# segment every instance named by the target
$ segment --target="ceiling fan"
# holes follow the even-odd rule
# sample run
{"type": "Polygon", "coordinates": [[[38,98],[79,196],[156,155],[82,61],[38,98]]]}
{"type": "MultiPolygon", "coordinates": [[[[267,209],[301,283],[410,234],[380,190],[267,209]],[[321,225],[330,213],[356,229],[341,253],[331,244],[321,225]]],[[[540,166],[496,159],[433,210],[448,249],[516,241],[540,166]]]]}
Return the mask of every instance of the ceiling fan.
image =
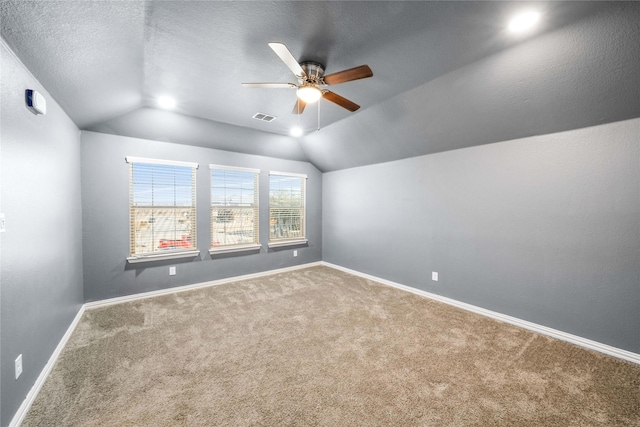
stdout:
{"type": "Polygon", "coordinates": [[[307,104],[315,102],[323,98],[353,112],[359,109],[359,105],[325,88],[327,86],[365,78],[372,77],[373,73],[368,65],[363,65],[324,76],[324,65],[312,61],[298,62],[283,43],[268,43],[270,47],[293,73],[298,78],[298,83],[242,83],[242,87],[261,88],[297,88],[297,100],[292,112],[296,114],[301,114],[307,104]]]}

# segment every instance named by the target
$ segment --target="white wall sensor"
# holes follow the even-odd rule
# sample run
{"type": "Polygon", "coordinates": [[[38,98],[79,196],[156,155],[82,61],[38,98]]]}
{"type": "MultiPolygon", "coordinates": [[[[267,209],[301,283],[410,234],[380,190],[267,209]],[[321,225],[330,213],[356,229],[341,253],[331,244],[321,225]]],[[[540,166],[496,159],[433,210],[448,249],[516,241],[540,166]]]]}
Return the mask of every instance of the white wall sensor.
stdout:
{"type": "Polygon", "coordinates": [[[46,114],[46,100],[43,95],[34,90],[28,89],[26,91],[26,98],[27,106],[36,114],[46,114]]]}

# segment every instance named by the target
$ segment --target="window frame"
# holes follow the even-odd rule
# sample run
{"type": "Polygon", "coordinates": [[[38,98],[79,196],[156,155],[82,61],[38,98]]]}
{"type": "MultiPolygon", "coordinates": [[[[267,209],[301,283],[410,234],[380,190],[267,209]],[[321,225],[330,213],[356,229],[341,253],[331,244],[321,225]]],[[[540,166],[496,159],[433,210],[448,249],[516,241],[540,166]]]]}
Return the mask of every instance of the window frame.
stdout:
{"type": "Polygon", "coordinates": [[[126,258],[129,263],[137,263],[182,258],[192,258],[198,256],[200,252],[197,247],[197,199],[196,195],[197,183],[197,175],[198,163],[159,159],[126,156],[125,160],[129,165],[129,251],[130,255],[126,258]],[[135,253],[135,238],[134,211],[136,207],[134,204],[134,192],[133,171],[136,163],[140,164],[172,166],[190,168],[191,170],[191,185],[192,205],[185,207],[192,211],[193,218],[190,223],[193,228],[191,232],[192,245],[184,249],[173,249],[165,251],[161,251],[157,249],[149,252],[135,253]]]}
{"type": "MultiPolygon", "coordinates": [[[[259,224],[260,220],[259,187],[260,169],[223,165],[209,164],[209,186],[210,194],[209,213],[210,235],[210,247],[209,251],[210,255],[260,250],[262,246],[260,243],[260,228],[259,224]],[[214,234],[213,212],[216,207],[213,203],[212,193],[213,189],[213,170],[223,170],[228,171],[253,173],[253,178],[254,186],[253,190],[254,194],[253,198],[254,202],[250,207],[254,210],[254,242],[250,243],[233,244],[229,244],[217,246],[212,246],[214,234]]],[[[228,208],[230,206],[220,205],[228,208]]]]}
{"type": "Polygon", "coordinates": [[[307,213],[306,205],[307,193],[306,187],[308,178],[306,174],[293,173],[289,172],[269,171],[269,233],[268,248],[275,248],[288,246],[303,245],[308,243],[308,241],[306,233],[307,229],[306,225],[307,213]],[[301,219],[302,237],[272,239],[271,227],[272,217],[271,184],[271,176],[279,176],[283,177],[296,178],[300,179],[302,198],[302,207],[290,207],[302,210],[301,219]]]}

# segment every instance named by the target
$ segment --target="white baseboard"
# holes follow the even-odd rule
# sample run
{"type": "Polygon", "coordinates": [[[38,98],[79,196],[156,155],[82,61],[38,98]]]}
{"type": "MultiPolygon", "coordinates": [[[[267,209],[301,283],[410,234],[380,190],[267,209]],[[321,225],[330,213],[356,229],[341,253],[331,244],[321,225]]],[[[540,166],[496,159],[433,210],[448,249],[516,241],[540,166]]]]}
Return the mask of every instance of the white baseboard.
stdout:
{"type": "Polygon", "coordinates": [[[83,304],[78,312],[49,359],[37,379],[35,383],[27,395],[11,421],[8,427],[16,427],[21,424],[35,399],[44,383],[73,332],[81,319],[85,309],[83,304]]]}
{"type": "Polygon", "coordinates": [[[640,354],[635,353],[564,332],[517,318],[489,310],[469,304],[394,282],[340,266],[322,261],[321,264],[344,272],[412,293],[472,312],[520,327],[592,350],[640,365],[640,354]]]}
{"type": "Polygon", "coordinates": [[[82,306],[86,309],[91,309],[99,307],[103,307],[115,304],[154,297],[164,295],[187,291],[206,287],[215,286],[238,281],[257,278],[296,270],[321,265],[320,261],[300,265],[271,270],[239,276],[194,284],[186,285],[130,295],[103,300],[86,303],[82,306]]]}

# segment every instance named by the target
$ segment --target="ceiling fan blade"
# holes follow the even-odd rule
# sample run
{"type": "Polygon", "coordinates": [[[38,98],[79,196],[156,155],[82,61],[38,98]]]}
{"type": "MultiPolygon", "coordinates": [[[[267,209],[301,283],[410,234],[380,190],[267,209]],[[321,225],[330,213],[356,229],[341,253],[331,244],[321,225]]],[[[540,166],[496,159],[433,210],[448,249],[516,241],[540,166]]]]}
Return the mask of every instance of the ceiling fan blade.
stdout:
{"type": "Polygon", "coordinates": [[[285,64],[297,77],[302,78],[306,77],[306,74],[298,62],[293,56],[286,46],[281,43],[269,43],[269,46],[278,56],[285,64]]]}
{"type": "Polygon", "coordinates": [[[355,80],[371,77],[373,76],[372,70],[370,69],[368,65],[362,65],[360,66],[345,70],[328,75],[323,77],[324,82],[328,85],[332,85],[355,80]]]}
{"type": "Polygon", "coordinates": [[[292,114],[302,114],[306,106],[306,102],[298,98],[297,97],[297,101],[293,109],[292,114]]]}
{"type": "Polygon", "coordinates": [[[242,83],[243,88],[244,87],[255,88],[293,88],[297,87],[295,84],[291,83],[242,83]]]}
{"type": "Polygon", "coordinates": [[[325,90],[323,93],[323,97],[328,100],[352,112],[359,110],[360,106],[349,100],[331,91],[325,90]]]}

